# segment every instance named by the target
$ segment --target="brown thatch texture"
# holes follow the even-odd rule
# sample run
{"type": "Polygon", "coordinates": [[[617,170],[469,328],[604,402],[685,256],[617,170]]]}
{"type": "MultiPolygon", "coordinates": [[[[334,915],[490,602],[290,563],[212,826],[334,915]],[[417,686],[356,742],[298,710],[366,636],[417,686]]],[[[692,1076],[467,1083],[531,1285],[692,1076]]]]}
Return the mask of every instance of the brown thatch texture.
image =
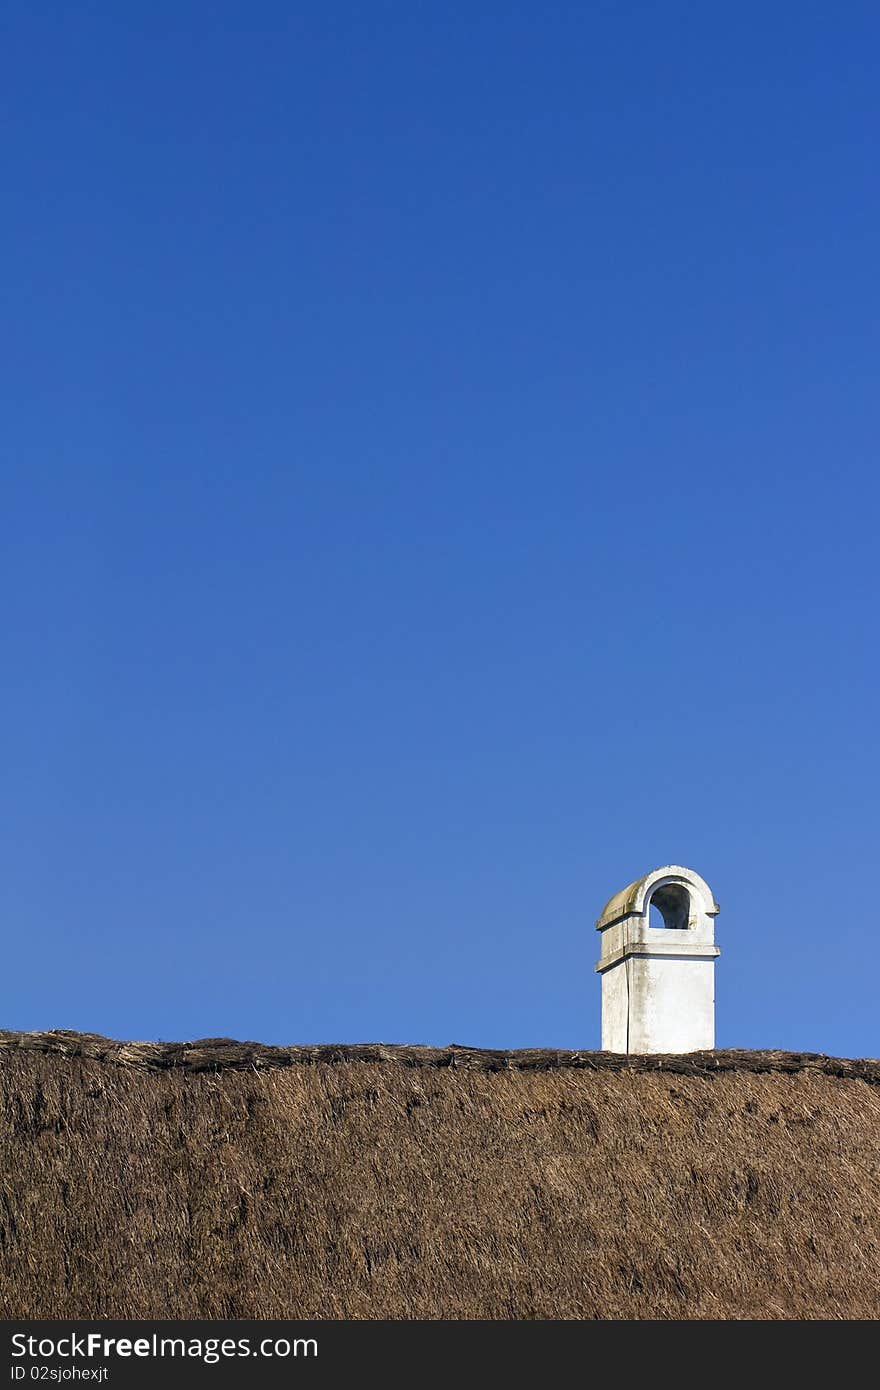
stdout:
{"type": "Polygon", "coordinates": [[[880,1066],[788,1054],[740,1053],[626,1062],[588,1053],[479,1053],[464,1049],[262,1049],[252,1044],[124,1045],[70,1034],[0,1035],[0,1314],[6,1317],[307,1318],[876,1317],[880,1312],[880,1066]]]}

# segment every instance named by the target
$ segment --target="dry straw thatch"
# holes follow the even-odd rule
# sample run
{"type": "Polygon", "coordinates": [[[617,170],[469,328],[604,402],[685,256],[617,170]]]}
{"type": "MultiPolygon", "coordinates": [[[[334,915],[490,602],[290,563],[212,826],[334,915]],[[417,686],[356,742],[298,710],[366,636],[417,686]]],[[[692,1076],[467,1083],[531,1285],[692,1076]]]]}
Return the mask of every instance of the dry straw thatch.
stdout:
{"type": "Polygon", "coordinates": [[[213,1040],[192,1044],[122,1044],[82,1034],[1,1034],[0,1314],[8,1318],[816,1318],[873,1318],[880,1314],[880,1064],[780,1053],[715,1053],[673,1058],[616,1059],[605,1054],[371,1047],[275,1049],[213,1040]]]}

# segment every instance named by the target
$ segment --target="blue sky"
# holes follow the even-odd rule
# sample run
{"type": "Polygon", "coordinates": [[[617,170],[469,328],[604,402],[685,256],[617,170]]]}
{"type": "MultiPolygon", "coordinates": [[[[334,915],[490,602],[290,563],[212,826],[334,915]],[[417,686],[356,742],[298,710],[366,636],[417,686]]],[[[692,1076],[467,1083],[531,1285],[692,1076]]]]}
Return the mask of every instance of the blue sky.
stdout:
{"type": "Polygon", "coordinates": [[[2,18],[2,572],[4,607],[2,897],[4,1027],[81,1029],[128,1037],[240,1036],[273,1041],[384,1040],[591,1047],[599,1044],[596,916],[610,893],[659,863],[692,864],[718,896],[717,1043],[876,1055],[877,641],[878,10],[872,4],[488,3],[13,3],[2,18]]]}

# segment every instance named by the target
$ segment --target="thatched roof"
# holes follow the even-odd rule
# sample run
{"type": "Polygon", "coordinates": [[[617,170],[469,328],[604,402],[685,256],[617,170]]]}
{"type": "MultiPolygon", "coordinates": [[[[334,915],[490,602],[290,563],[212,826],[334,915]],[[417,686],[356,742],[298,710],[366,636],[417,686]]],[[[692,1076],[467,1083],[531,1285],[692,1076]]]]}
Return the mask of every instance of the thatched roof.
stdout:
{"type": "Polygon", "coordinates": [[[0,1034],[0,1314],[8,1318],[311,1318],[876,1317],[880,1312],[880,1063],[784,1053],[720,1052],[681,1057],[624,1059],[590,1052],[487,1052],[464,1048],[316,1047],[278,1049],[214,1039],[190,1044],[124,1044],[81,1034],[0,1034]]]}

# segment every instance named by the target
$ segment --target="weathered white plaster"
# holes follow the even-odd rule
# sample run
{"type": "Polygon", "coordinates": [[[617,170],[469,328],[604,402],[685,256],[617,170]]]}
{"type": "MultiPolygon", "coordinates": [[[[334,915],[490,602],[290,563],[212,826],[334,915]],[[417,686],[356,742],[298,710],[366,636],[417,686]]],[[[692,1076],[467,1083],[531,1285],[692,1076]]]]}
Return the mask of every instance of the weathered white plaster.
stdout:
{"type": "Polygon", "coordinates": [[[714,920],[719,910],[707,883],[692,870],[668,864],[629,885],[609,901],[596,924],[601,934],[601,957],[596,967],[602,977],[602,1049],[620,1053],[666,1053],[704,1050],[714,1048],[714,961],[720,953],[714,942],[714,920]],[[661,913],[664,925],[658,928],[649,924],[652,905],[661,913]]]}

